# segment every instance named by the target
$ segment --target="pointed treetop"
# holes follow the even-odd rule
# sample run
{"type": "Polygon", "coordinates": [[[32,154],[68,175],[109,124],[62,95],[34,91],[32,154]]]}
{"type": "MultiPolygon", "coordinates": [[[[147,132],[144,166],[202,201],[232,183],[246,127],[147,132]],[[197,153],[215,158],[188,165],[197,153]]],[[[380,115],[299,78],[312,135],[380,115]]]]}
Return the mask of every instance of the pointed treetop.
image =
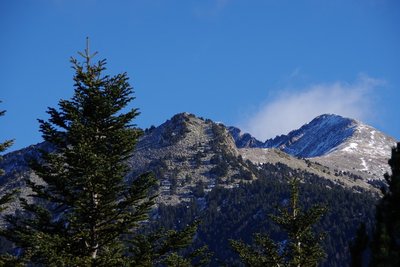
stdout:
{"type": "Polygon", "coordinates": [[[97,51],[95,52],[91,55],[89,49],[89,37],[86,37],[86,50],[85,48],[84,53],[80,52],[77,53],[82,56],[86,61],[86,65],[89,66],[90,62],[91,59],[96,56],[98,52],[97,51]]]}

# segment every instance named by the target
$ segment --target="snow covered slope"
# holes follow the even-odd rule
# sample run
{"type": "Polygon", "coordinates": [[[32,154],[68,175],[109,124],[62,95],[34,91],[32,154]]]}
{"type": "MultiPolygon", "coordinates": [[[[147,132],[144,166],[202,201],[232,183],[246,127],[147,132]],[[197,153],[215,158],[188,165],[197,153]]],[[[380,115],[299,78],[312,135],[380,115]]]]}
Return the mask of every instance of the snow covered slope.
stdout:
{"type": "Polygon", "coordinates": [[[391,149],[396,143],[395,139],[381,132],[374,128],[354,119],[346,118],[332,114],[325,114],[317,117],[297,130],[292,131],[286,135],[278,136],[263,143],[255,139],[248,134],[234,134],[230,128],[231,133],[234,138],[236,143],[239,148],[276,148],[293,156],[310,159],[330,168],[333,172],[339,174],[349,172],[354,174],[358,177],[368,180],[382,180],[385,172],[389,171],[389,167],[387,162],[390,157],[391,149]]]}
{"type": "Polygon", "coordinates": [[[372,127],[357,121],[356,122],[353,135],[340,144],[329,153],[313,159],[318,162],[331,167],[339,171],[349,171],[366,178],[370,180],[383,180],[383,174],[389,171],[388,159],[390,159],[391,149],[395,144],[395,139],[386,135],[372,127]]]}
{"type": "Polygon", "coordinates": [[[264,144],[264,148],[278,148],[292,155],[307,158],[321,156],[330,152],[353,135],[356,129],[357,122],[354,120],[331,114],[325,114],[317,117],[307,124],[306,124],[299,129],[292,131],[287,135],[282,135],[273,139],[267,140],[264,144]]]}

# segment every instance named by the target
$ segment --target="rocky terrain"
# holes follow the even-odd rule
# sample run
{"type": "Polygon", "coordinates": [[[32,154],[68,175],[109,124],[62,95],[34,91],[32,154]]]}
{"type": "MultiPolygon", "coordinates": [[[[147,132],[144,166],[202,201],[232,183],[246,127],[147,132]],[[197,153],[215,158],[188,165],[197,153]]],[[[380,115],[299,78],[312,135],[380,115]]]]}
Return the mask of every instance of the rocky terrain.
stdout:
{"type": "MultiPolygon", "coordinates": [[[[275,214],[277,205],[287,202],[288,196],[287,180],[293,177],[301,179],[300,192],[301,201],[304,205],[321,204],[329,207],[328,212],[317,226],[319,232],[328,233],[323,245],[328,258],[321,266],[344,266],[349,262],[348,243],[354,237],[360,222],[373,225],[375,203],[379,196],[383,173],[389,170],[387,161],[390,156],[391,147],[396,143],[394,139],[363,123],[335,115],[321,115],[299,129],[265,142],[260,141],[248,134],[243,134],[238,128],[230,127],[186,113],[176,115],[159,126],[144,130],[135,150],[127,161],[130,168],[126,178],[129,182],[141,173],[151,171],[159,179],[157,205],[151,215],[152,223],[170,229],[179,229],[200,218],[202,223],[196,236],[197,245],[207,244],[215,256],[210,266],[220,266],[219,260],[229,262],[228,266],[236,266],[238,261],[229,244],[230,239],[249,241],[253,233],[270,231],[278,242],[284,239],[272,221],[268,220],[268,214],[275,214]]],[[[30,193],[25,184],[25,179],[41,180],[29,169],[29,161],[33,158],[38,158],[40,149],[51,151],[52,147],[44,142],[5,155],[0,165],[7,173],[0,178],[0,195],[15,188],[20,189],[20,196],[27,197],[30,193]]],[[[10,204],[6,212],[14,212],[18,207],[18,201],[10,204]]]]}
{"type": "Polygon", "coordinates": [[[159,203],[176,204],[182,201],[190,201],[195,190],[208,192],[217,185],[229,188],[236,186],[241,179],[239,173],[247,169],[244,164],[237,164],[239,153],[232,138],[224,127],[209,120],[204,120],[187,113],[180,113],[158,127],[146,130],[144,135],[140,140],[135,151],[129,161],[132,172],[129,177],[134,177],[141,172],[152,171],[160,181],[160,192],[159,203]]]}
{"type": "MultiPolygon", "coordinates": [[[[391,149],[396,143],[395,139],[386,135],[378,130],[359,121],[331,114],[325,114],[317,117],[307,124],[296,130],[292,131],[286,135],[283,135],[261,142],[247,134],[241,134],[231,128],[230,129],[237,145],[242,148],[275,148],[293,156],[303,158],[322,165],[328,167],[329,171],[339,176],[348,174],[360,180],[373,182],[383,180],[383,174],[389,171],[389,167],[387,161],[390,157],[391,149]]],[[[253,150],[258,156],[264,153],[268,154],[270,150],[253,150]]]]}
{"type": "Polygon", "coordinates": [[[241,182],[250,182],[257,178],[250,165],[257,165],[269,163],[273,164],[282,163],[295,170],[305,171],[343,186],[356,190],[360,188],[377,192],[382,185],[381,181],[384,173],[388,170],[387,160],[390,156],[390,147],[396,143],[393,139],[360,122],[335,115],[321,115],[299,129],[291,132],[286,136],[281,136],[263,143],[248,134],[241,134],[239,129],[199,118],[191,114],[181,112],[158,127],[146,130],[129,162],[132,172],[129,177],[133,177],[142,172],[152,170],[160,180],[160,192],[159,203],[174,205],[183,201],[189,202],[193,197],[202,196],[202,192],[206,193],[211,191],[215,186],[230,188],[238,187],[241,182]],[[363,161],[356,161],[361,158],[368,162],[369,170],[364,170],[363,161]],[[354,144],[358,144],[359,149],[349,150],[354,144]],[[376,144],[377,151],[372,150],[376,144]]]}
{"type": "Polygon", "coordinates": [[[377,180],[384,180],[383,174],[390,171],[387,162],[391,154],[391,149],[389,149],[395,145],[395,140],[370,126],[364,124],[360,122],[356,122],[353,134],[343,142],[328,153],[315,158],[315,161],[337,170],[351,172],[366,179],[371,182],[377,180]]]}
{"type": "MultiPolygon", "coordinates": [[[[396,143],[394,139],[363,123],[335,115],[321,115],[299,129],[267,141],[263,143],[248,134],[242,134],[240,130],[234,127],[229,127],[185,113],[175,115],[160,126],[146,129],[128,163],[131,170],[126,179],[133,179],[142,172],[152,171],[160,181],[158,202],[169,205],[175,205],[182,202],[188,202],[194,197],[200,198],[209,192],[217,185],[224,188],[238,187],[240,183],[248,183],[257,178],[252,167],[268,163],[274,164],[281,163],[295,170],[302,170],[349,188],[360,188],[375,191],[382,185],[383,174],[388,170],[387,160],[390,155],[390,147],[396,143]]],[[[50,149],[48,145],[42,143],[5,155],[0,167],[7,172],[0,180],[1,194],[13,188],[20,188],[22,196],[29,194],[25,187],[24,179],[28,177],[37,179],[28,166],[29,159],[38,156],[37,149],[50,149]]]]}

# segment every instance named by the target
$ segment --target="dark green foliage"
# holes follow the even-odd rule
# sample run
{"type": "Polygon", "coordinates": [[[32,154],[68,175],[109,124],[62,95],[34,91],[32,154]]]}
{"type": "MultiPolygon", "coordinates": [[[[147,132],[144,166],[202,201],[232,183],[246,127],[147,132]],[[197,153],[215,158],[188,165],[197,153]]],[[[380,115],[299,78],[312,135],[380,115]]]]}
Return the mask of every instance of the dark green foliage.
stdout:
{"type": "Polygon", "coordinates": [[[287,239],[283,241],[283,244],[277,244],[265,234],[256,234],[254,240],[253,246],[250,246],[240,241],[232,240],[231,244],[233,248],[239,255],[242,261],[248,266],[317,266],[324,256],[324,252],[320,245],[323,235],[321,234],[316,236],[312,232],[312,226],[319,221],[320,217],[326,212],[325,208],[318,206],[314,206],[304,212],[299,203],[299,197],[298,180],[294,178],[291,182],[291,191],[290,202],[287,206],[279,208],[279,214],[271,216],[272,220],[287,234],[287,239]]]}
{"type": "Polygon", "coordinates": [[[205,190],[204,192],[205,187],[204,182],[200,180],[196,183],[196,185],[192,190],[193,195],[196,197],[204,197],[205,195],[205,190]]]}
{"type": "MultiPolygon", "coordinates": [[[[9,203],[13,198],[14,194],[15,196],[15,191],[7,193],[0,198],[0,212],[4,211],[5,207],[5,204],[9,203]]],[[[8,140],[0,144],[0,153],[2,153],[3,152],[13,144],[13,140],[8,140]]],[[[4,175],[4,170],[0,169],[0,177],[4,175]]],[[[0,111],[0,117],[5,115],[5,111],[0,111]]],[[[2,160],[2,158],[0,155],[0,160],[2,160]]],[[[0,102],[1,104],[1,100],[0,102]]]]}
{"type": "Polygon", "coordinates": [[[352,266],[365,266],[367,265],[380,267],[393,266],[400,266],[400,209],[399,205],[400,201],[400,143],[397,143],[397,146],[392,149],[391,159],[389,159],[389,164],[391,168],[391,175],[385,174],[386,185],[382,187],[383,196],[376,205],[375,223],[371,239],[368,236],[365,225],[361,224],[356,238],[351,244],[350,250],[352,254],[352,266]],[[368,251],[368,244],[370,249],[368,251]]]}
{"type": "Polygon", "coordinates": [[[189,131],[186,124],[189,119],[188,117],[187,117],[183,114],[178,114],[171,118],[170,123],[167,123],[163,132],[162,133],[162,138],[160,138],[159,143],[159,144],[163,146],[167,146],[175,144],[184,138],[189,131]]]}
{"type": "Polygon", "coordinates": [[[227,145],[223,142],[225,142],[227,133],[225,127],[222,125],[214,123],[212,123],[211,128],[213,135],[213,139],[210,140],[210,142],[211,150],[215,152],[221,153],[225,153],[226,151],[227,150],[223,148],[227,145]]]}
{"type": "Polygon", "coordinates": [[[241,169],[239,174],[238,175],[239,178],[246,180],[252,180],[253,178],[253,177],[251,172],[247,170],[241,169]]]}
{"type": "MultiPolygon", "coordinates": [[[[1,143],[0,144],[0,153],[2,153],[3,152],[13,144],[13,140],[8,140],[1,143]]],[[[4,116],[5,112],[4,110],[2,111],[0,111],[0,117],[3,116],[4,116]]],[[[0,170],[0,175],[1,177],[4,173],[4,172],[1,168],[0,170]]],[[[0,161],[2,158],[0,154],[0,156],[0,161]]],[[[1,100],[0,102],[1,104],[1,100]]]]}
{"type": "Polygon", "coordinates": [[[383,190],[383,196],[377,205],[376,210],[376,222],[374,231],[371,242],[371,249],[372,253],[371,258],[371,266],[400,266],[400,143],[397,143],[397,147],[392,148],[392,154],[389,163],[391,170],[391,175],[387,174],[385,176],[388,186],[387,190],[383,190]]]}
{"type": "Polygon", "coordinates": [[[187,249],[188,245],[192,243],[192,240],[197,230],[198,222],[196,222],[179,231],[175,230],[166,230],[161,228],[148,234],[139,234],[132,238],[130,242],[132,244],[131,249],[132,259],[130,263],[133,266],[157,266],[161,265],[172,266],[201,266],[205,265],[209,262],[211,255],[205,246],[202,247],[193,251],[187,249]]]}
{"type": "Polygon", "coordinates": [[[243,183],[231,190],[216,186],[211,192],[207,194],[204,201],[200,199],[174,207],[164,206],[159,206],[159,223],[167,228],[176,227],[182,227],[195,218],[201,219],[202,223],[199,228],[195,244],[207,244],[214,256],[211,262],[211,266],[220,266],[221,262],[231,266],[241,265],[237,255],[232,251],[229,243],[229,239],[240,240],[246,243],[251,243],[252,233],[262,232],[267,234],[276,244],[288,239],[277,225],[266,215],[276,213],[276,206],[286,203],[290,197],[290,188],[287,183],[285,177],[298,177],[304,182],[299,185],[300,194],[299,198],[305,209],[308,209],[314,205],[320,203],[329,207],[327,212],[313,228],[315,232],[326,232],[326,237],[322,242],[322,246],[327,255],[326,260],[320,265],[335,267],[347,266],[350,262],[350,256],[348,248],[348,243],[355,235],[358,225],[364,221],[368,227],[372,224],[376,197],[368,192],[358,193],[351,189],[346,189],[322,178],[299,170],[294,170],[282,164],[266,164],[257,167],[248,163],[247,167],[259,178],[251,183],[243,183]]]}
{"type": "Polygon", "coordinates": [[[202,164],[202,159],[207,155],[203,152],[200,151],[196,153],[193,157],[193,163],[195,168],[199,168],[202,164]]]}
{"type": "Polygon", "coordinates": [[[210,174],[215,176],[218,177],[223,177],[227,175],[228,171],[228,166],[229,166],[225,161],[221,161],[220,163],[212,168],[211,167],[210,174]]]}
{"type": "Polygon", "coordinates": [[[149,196],[149,191],[157,182],[151,174],[142,174],[128,184],[123,180],[128,170],[125,160],[130,156],[141,133],[132,127],[132,121],[138,114],[137,109],[126,109],[133,98],[131,95],[133,91],[125,72],[112,77],[103,74],[105,67],[105,59],[93,65],[89,62],[92,56],[86,48],[85,54],[81,54],[86,61],[82,64],[75,59],[71,60],[75,73],[75,93],[71,100],[60,100],[59,109],[49,108],[48,113],[50,117],[49,121],[40,120],[40,127],[44,140],[54,146],[54,152],[50,153],[42,151],[41,160],[32,162],[31,168],[47,185],[26,181],[33,192],[34,203],[21,199],[23,212],[6,218],[10,226],[3,234],[22,249],[21,259],[28,262],[50,266],[121,266],[129,264],[129,257],[123,257],[126,253],[126,237],[135,234],[143,221],[148,218],[148,213],[154,202],[153,196],[149,196]]]}
{"type": "MultiPolygon", "coordinates": [[[[16,193],[17,193],[17,189],[7,193],[0,197],[0,213],[7,209],[7,204],[13,200],[16,193]]],[[[0,256],[0,266],[16,266],[18,263],[13,257],[7,254],[0,256]]],[[[8,140],[0,144],[0,153],[3,152],[13,144],[13,140],[8,140]]],[[[1,239],[0,249],[2,252],[7,250],[8,242],[5,240],[1,239]]],[[[0,169],[0,177],[4,175],[4,170],[0,169]]],[[[0,111],[0,117],[4,116],[5,112],[6,111],[0,111]]],[[[0,160],[2,160],[2,158],[0,155],[0,160]]]]}
{"type": "Polygon", "coordinates": [[[253,243],[254,242],[253,246],[248,245],[243,242],[235,240],[231,240],[230,244],[234,250],[238,253],[240,257],[242,262],[247,266],[253,266],[257,267],[268,266],[278,266],[279,263],[283,262],[283,257],[278,253],[280,247],[271,240],[268,236],[258,233],[254,235],[253,243]]]}
{"type": "Polygon", "coordinates": [[[365,262],[366,253],[366,249],[368,245],[369,239],[366,231],[366,227],[365,223],[361,223],[357,231],[355,239],[351,242],[350,246],[351,260],[351,266],[354,267],[361,267],[363,266],[363,262],[365,262]]]}

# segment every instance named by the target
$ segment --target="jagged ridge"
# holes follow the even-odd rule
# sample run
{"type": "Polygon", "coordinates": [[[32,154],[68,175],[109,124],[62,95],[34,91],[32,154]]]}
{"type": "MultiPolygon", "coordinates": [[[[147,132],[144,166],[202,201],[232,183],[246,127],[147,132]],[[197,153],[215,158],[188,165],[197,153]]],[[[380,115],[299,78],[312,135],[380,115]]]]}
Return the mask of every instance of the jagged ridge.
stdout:
{"type": "Polygon", "coordinates": [[[354,120],[331,114],[325,114],[317,117],[297,130],[292,131],[287,135],[282,135],[272,139],[268,140],[264,143],[264,147],[269,148],[278,148],[292,155],[306,158],[315,157],[324,155],[334,150],[338,146],[347,140],[354,133],[357,122],[354,120]]]}

